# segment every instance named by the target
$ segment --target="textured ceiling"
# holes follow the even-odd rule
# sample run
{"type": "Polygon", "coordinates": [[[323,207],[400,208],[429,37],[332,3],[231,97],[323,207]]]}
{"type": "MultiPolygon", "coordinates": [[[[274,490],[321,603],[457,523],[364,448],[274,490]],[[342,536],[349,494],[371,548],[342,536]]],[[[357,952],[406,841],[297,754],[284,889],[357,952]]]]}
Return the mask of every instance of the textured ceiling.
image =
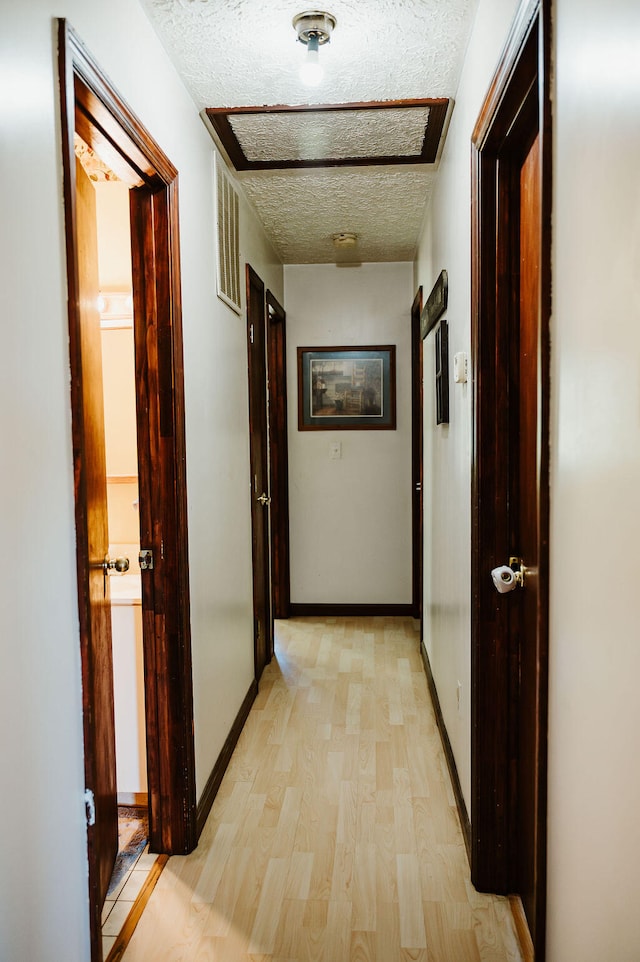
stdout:
{"type": "Polygon", "coordinates": [[[429,107],[392,110],[365,111],[359,110],[316,113],[311,120],[304,114],[239,114],[230,116],[230,125],[249,161],[270,161],[282,158],[286,160],[315,159],[322,157],[342,158],[383,157],[398,153],[413,155],[417,160],[422,149],[429,107]]]}
{"type": "Polygon", "coordinates": [[[412,261],[428,195],[436,174],[423,166],[392,168],[344,168],[307,171],[257,172],[242,175],[241,181],[262,222],[268,225],[274,246],[284,263],[323,263],[339,261],[412,261]],[[358,244],[354,251],[338,255],[332,244],[332,234],[354,231],[358,236],[358,244]]]}
{"type": "MultiPolygon", "coordinates": [[[[326,76],[319,88],[304,88],[297,75],[305,50],[291,24],[294,15],[310,7],[295,0],[171,0],[141,0],[149,16],[200,110],[205,108],[315,103],[338,104],[430,98],[454,98],[477,0],[330,0],[320,6],[338,19],[330,42],[319,50],[326,76]]],[[[435,171],[435,165],[397,167],[388,166],[330,169],[246,172],[235,175],[257,211],[275,247],[286,264],[340,261],[331,243],[331,234],[352,230],[359,235],[359,244],[350,259],[366,261],[412,259],[435,171]]],[[[269,157],[276,151],[318,153],[318,146],[301,145],[289,128],[286,132],[261,115],[261,127],[235,118],[236,133],[257,155],[269,157]]],[[[400,152],[398,143],[409,152],[416,149],[417,125],[411,115],[397,120],[375,121],[361,148],[372,156],[400,152]]],[[[319,122],[317,136],[335,144],[344,140],[343,119],[337,117],[335,126],[319,122]]]]}

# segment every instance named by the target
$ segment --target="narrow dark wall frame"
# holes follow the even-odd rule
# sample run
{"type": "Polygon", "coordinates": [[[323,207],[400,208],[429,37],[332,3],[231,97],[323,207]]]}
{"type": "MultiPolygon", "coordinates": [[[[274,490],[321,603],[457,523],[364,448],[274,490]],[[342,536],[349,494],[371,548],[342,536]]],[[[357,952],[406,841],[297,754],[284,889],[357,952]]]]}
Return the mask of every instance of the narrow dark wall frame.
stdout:
{"type": "Polygon", "coordinates": [[[443,318],[436,332],[435,347],[436,361],[435,365],[436,391],[436,424],[449,424],[449,348],[448,321],[443,318]]]}

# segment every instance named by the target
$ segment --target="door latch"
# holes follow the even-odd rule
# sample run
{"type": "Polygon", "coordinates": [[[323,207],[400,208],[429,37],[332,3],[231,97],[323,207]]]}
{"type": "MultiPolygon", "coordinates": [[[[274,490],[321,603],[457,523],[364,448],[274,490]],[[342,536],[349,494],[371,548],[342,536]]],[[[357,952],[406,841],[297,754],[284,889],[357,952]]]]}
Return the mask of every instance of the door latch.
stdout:
{"type": "Polygon", "coordinates": [[[141,549],[138,557],[139,563],[140,570],[150,570],[154,568],[153,550],[149,549],[141,549]]]}
{"type": "Polygon", "coordinates": [[[86,815],[87,827],[92,827],[95,823],[96,820],[95,815],[95,800],[93,791],[90,789],[85,789],[84,796],[86,815]]]}

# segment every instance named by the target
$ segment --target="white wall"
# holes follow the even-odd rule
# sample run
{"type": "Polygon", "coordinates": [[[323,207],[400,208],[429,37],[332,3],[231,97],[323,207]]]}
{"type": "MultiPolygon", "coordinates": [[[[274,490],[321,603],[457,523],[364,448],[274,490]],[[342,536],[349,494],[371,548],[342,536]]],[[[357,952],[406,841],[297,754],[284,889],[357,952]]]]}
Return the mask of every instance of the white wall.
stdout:
{"type": "Polygon", "coordinates": [[[556,32],[552,367],[551,587],[549,809],[549,908],[548,941],[550,962],[599,962],[603,959],[632,962],[640,958],[640,869],[640,790],[639,742],[640,722],[640,637],[636,556],[640,537],[640,76],[640,7],[635,0],[614,0],[604,5],[595,0],[556,0],[556,32]]]}
{"type": "MultiPolygon", "coordinates": [[[[54,16],[66,15],[108,75],[179,170],[192,604],[198,791],[202,788],[253,676],[249,497],[240,480],[248,475],[246,356],[244,323],[215,297],[212,206],[211,141],[140,7],[129,0],[114,0],[107,7],[96,0],[34,0],[28,4],[4,4],[0,48],[0,177],[3,187],[1,280],[3,327],[0,418],[3,458],[0,475],[1,535],[5,560],[0,586],[2,669],[0,676],[0,734],[4,787],[0,797],[0,958],[87,962],[88,942],[80,671],[77,609],[65,263],[54,16]]],[[[280,300],[283,296],[282,271],[247,206],[242,204],[242,251],[280,300]]]]}
{"type": "MultiPolygon", "coordinates": [[[[191,602],[197,790],[199,798],[254,676],[253,622],[248,419],[248,398],[244,264],[249,262],[281,304],[284,298],[282,268],[249,205],[240,197],[240,232],[242,315],[238,315],[216,297],[212,221],[205,215],[213,203],[203,204],[202,193],[192,196],[197,223],[196,249],[183,253],[183,290],[187,460],[191,602]],[[185,259],[192,255],[204,268],[191,279],[185,270],[185,259]],[[186,318],[191,315],[200,321],[196,331],[187,331],[186,318]]],[[[205,170],[209,190],[212,183],[207,143],[205,170]]]]}
{"type": "Polygon", "coordinates": [[[411,263],[395,264],[370,264],[347,268],[325,265],[286,266],[285,273],[289,434],[291,562],[291,600],[295,603],[374,604],[411,604],[411,433],[410,310],[413,297],[411,263]],[[297,388],[297,347],[353,345],[396,345],[397,381],[397,431],[298,431],[297,388]],[[335,440],[341,443],[342,458],[330,460],[330,444],[335,440]]]}
{"type": "Polygon", "coordinates": [[[422,284],[425,300],[442,269],[448,270],[449,302],[445,316],[449,323],[449,359],[450,425],[435,426],[435,329],[424,342],[424,496],[425,525],[424,640],[428,652],[468,811],[470,811],[470,549],[471,531],[470,508],[470,466],[472,385],[453,383],[453,355],[460,351],[470,354],[471,240],[470,210],[471,194],[470,165],[470,137],[517,6],[516,0],[480,0],[433,197],[427,214],[415,267],[415,284],[422,284]],[[457,693],[458,682],[461,686],[459,709],[457,693]]]}

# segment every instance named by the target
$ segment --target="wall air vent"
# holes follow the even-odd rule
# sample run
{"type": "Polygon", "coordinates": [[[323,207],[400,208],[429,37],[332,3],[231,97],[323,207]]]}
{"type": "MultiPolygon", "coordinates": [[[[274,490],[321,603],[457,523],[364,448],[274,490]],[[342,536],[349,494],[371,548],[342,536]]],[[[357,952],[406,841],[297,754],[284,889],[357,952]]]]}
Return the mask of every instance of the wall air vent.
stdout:
{"type": "Polygon", "coordinates": [[[237,313],[241,314],[240,269],[239,232],[239,206],[238,195],[225,168],[224,162],[216,155],[214,160],[215,184],[215,209],[217,233],[217,295],[237,313]]]}

